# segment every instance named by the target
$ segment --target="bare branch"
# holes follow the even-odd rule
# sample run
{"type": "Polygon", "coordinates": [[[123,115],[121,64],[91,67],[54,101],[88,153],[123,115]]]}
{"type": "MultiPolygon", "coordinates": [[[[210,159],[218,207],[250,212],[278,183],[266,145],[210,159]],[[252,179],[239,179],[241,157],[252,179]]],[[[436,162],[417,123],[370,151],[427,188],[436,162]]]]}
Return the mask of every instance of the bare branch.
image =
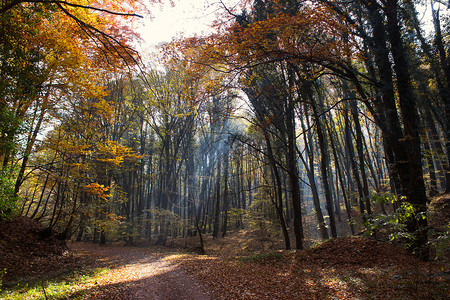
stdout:
{"type": "Polygon", "coordinates": [[[91,6],[87,5],[82,5],[65,1],[51,0],[16,0],[11,2],[10,2],[2,7],[0,9],[0,14],[2,14],[6,12],[16,6],[22,3],[43,3],[61,4],[73,7],[79,8],[83,8],[102,12],[106,12],[106,13],[114,15],[127,16],[143,18],[142,16],[137,14],[131,13],[125,13],[112,11],[105,9],[91,6]]]}

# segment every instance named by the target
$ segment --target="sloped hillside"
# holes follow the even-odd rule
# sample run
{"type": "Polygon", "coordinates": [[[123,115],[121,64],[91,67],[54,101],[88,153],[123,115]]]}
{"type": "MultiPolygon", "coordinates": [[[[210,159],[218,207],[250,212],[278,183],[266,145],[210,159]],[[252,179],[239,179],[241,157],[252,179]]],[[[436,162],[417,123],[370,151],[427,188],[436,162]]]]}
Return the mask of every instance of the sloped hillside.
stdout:
{"type": "Polygon", "coordinates": [[[4,220],[0,222],[0,270],[4,271],[3,283],[7,283],[22,277],[32,277],[58,270],[64,265],[70,262],[73,258],[67,253],[65,242],[57,239],[52,233],[41,224],[29,218],[21,216],[18,216],[11,220],[4,220]]]}

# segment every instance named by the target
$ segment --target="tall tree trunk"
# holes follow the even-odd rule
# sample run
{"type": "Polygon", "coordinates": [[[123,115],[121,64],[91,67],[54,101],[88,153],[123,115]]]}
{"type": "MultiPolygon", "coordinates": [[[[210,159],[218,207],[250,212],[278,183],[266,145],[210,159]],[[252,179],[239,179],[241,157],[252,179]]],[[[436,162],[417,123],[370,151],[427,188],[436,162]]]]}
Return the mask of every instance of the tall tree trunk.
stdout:
{"type": "Polygon", "coordinates": [[[222,163],[220,159],[218,159],[217,162],[218,166],[216,178],[216,193],[214,209],[214,223],[212,236],[216,238],[218,237],[220,222],[220,211],[221,207],[220,202],[220,197],[221,191],[220,191],[221,171],[221,167],[222,163]]]}
{"type": "Polygon", "coordinates": [[[330,221],[331,233],[333,238],[337,237],[336,225],[335,218],[333,210],[333,201],[328,179],[328,171],[329,163],[328,148],[326,143],[326,139],[324,135],[323,124],[322,126],[317,108],[314,103],[311,104],[313,111],[315,120],[317,124],[316,128],[319,147],[321,156],[320,165],[322,179],[323,183],[323,187],[325,192],[326,206],[330,221]]]}
{"type": "Polygon", "coordinates": [[[356,147],[358,155],[359,167],[361,172],[362,190],[363,200],[365,203],[365,207],[369,215],[372,214],[369,196],[368,183],[365,167],[363,147],[363,139],[364,139],[361,128],[356,100],[350,100],[350,106],[353,119],[355,125],[356,137],[356,147]]]}
{"type": "Polygon", "coordinates": [[[406,222],[409,233],[413,235],[410,249],[423,259],[428,260],[429,254],[427,232],[426,204],[427,200],[423,176],[419,132],[419,124],[416,106],[417,104],[410,81],[411,79],[402,40],[398,16],[398,7],[397,0],[387,0],[385,10],[387,18],[387,26],[396,76],[400,107],[404,128],[405,135],[404,142],[407,149],[405,157],[396,163],[398,164],[399,175],[406,200],[413,205],[414,213],[406,222]]]}
{"type": "Polygon", "coordinates": [[[447,158],[446,179],[446,193],[450,192],[450,126],[450,63],[449,54],[445,50],[441,29],[440,22],[439,11],[434,10],[434,1],[432,1],[432,10],[433,22],[435,30],[435,39],[434,41],[439,53],[441,68],[444,74],[444,78],[445,84],[442,94],[442,99],[444,103],[445,119],[445,142],[447,158]]]}
{"type": "Polygon", "coordinates": [[[37,122],[34,128],[31,128],[29,132],[22,162],[16,179],[15,186],[15,195],[18,195],[21,184],[22,185],[25,173],[26,168],[33,148],[38,134],[39,132],[47,110],[48,99],[50,95],[48,93],[44,96],[40,114],[39,114],[37,122]]]}
{"type": "Polygon", "coordinates": [[[270,140],[267,131],[263,127],[263,132],[266,143],[268,153],[267,154],[273,177],[275,186],[274,185],[275,195],[275,206],[282,230],[283,235],[285,243],[285,249],[288,250],[291,248],[289,235],[284,215],[283,210],[282,188],[280,175],[278,169],[276,165],[274,156],[270,140]]]}
{"type": "MultiPolygon", "coordinates": [[[[303,249],[303,226],[302,221],[301,198],[299,180],[298,166],[296,156],[296,143],[295,124],[294,103],[292,98],[288,96],[286,110],[286,126],[288,147],[287,158],[287,170],[292,202],[294,223],[295,245],[296,249],[303,249]]],[[[292,79],[293,74],[289,74],[290,82],[292,79]]]]}
{"type": "MultiPolygon", "coordinates": [[[[328,239],[329,237],[325,224],[320,203],[317,187],[314,174],[314,157],[313,140],[312,135],[310,131],[306,131],[306,127],[304,123],[304,118],[300,119],[303,132],[307,132],[303,136],[303,138],[308,158],[308,163],[299,152],[299,156],[303,163],[307,174],[311,189],[314,207],[318,224],[322,239],[328,239]]],[[[304,107],[303,112],[305,117],[308,122],[308,129],[309,127],[309,119],[306,114],[307,109],[308,108],[304,107]]]]}
{"type": "Polygon", "coordinates": [[[226,145],[227,149],[225,151],[224,164],[225,168],[224,173],[224,181],[223,208],[223,220],[222,233],[222,237],[226,236],[227,230],[228,217],[229,197],[229,185],[228,181],[229,165],[229,150],[230,145],[226,145]]]}
{"type": "Polygon", "coordinates": [[[336,145],[334,141],[333,134],[331,131],[330,127],[333,127],[333,123],[332,125],[327,127],[327,128],[330,138],[330,142],[335,163],[335,167],[337,174],[337,180],[339,181],[339,185],[341,189],[344,200],[344,203],[346,211],[349,227],[350,225],[351,232],[353,236],[355,234],[354,223],[352,219],[351,212],[351,207],[349,203],[349,200],[347,196],[347,192],[345,187],[343,173],[339,163],[339,158],[337,154],[336,145]]]}
{"type": "Polygon", "coordinates": [[[367,218],[366,217],[363,189],[360,178],[357,163],[353,158],[355,157],[354,148],[351,131],[350,123],[348,115],[349,112],[347,102],[344,111],[344,118],[346,149],[348,155],[354,182],[355,182],[358,190],[358,201],[363,222],[366,222],[367,218]]]}

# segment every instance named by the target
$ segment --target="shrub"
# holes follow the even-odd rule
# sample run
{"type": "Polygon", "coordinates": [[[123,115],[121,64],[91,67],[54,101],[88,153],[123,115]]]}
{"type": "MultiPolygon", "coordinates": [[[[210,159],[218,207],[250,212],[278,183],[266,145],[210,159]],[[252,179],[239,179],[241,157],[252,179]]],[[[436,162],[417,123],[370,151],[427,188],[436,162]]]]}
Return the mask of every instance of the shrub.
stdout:
{"type": "Polygon", "coordinates": [[[246,263],[250,263],[248,262],[254,263],[258,262],[259,263],[271,262],[275,261],[279,261],[283,260],[283,254],[278,252],[271,252],[273,253],[254,254],[254,255],[239,257],[238,259],[243,262],[246,263]]]}
{"type": "Polygon", "coordinates": [[[14,192],[14,183],[13,179],[12,172],[4,171],[0,171],[0,220],[9,219],[13,217],[17,210],[17,198],[14,192]]]}

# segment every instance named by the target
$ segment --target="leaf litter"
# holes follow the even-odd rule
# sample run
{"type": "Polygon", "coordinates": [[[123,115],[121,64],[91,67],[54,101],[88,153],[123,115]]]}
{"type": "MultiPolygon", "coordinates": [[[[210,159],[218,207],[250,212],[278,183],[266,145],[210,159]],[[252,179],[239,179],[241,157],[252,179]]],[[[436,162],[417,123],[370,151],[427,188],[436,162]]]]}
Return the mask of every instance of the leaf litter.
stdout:
{"type": "MultiPolygon", "coordinates": [[[[89,281],[81,281],[59,299],[291,299],[449,299],[449,268],[446,262],[423,263],[396,245],[358,237],[332,239],[308,250],[294,251],[276,251],[254,254],[241,250],[233,252],[230,248],[223,252],[212,249],[225,247],[211,244],[213,255],[181,254],[173,251],[169,252],[168,248],[103,246],[85,243],[74,243],[67,246],[53,236],[45,234],[44,228],[30,219],[3,221],[0,227],[0,257],[0,267],[8,270],[3,280],[7,283],[23,276],[41,276],[58,269],[71,269],[82,268],[102,270],[89,281]]],[[[234,242],[237,248],[244,245],[239,239],[234,242]]],[[[225,243],[224,238],[216,243],[225,243]]]]}
{"type": "Polygon", "coordinates": [[[181,266],[187,270],[189,274],[206,285],[213,294],[213,299],[448,299],[449,283],[445,272],[438,272],[444,265],[434,265],[420,261],[398,246],[359,237],[349,237],[333,239],[311,249],[299,251],[281,251],[282,259],[243,260],[238,258],[224,258],[208,256],[197,256],[193,255],[184,257],[181,266]],[[433,276],[436,274],[444,274],[444,276],[433,276]]]}

